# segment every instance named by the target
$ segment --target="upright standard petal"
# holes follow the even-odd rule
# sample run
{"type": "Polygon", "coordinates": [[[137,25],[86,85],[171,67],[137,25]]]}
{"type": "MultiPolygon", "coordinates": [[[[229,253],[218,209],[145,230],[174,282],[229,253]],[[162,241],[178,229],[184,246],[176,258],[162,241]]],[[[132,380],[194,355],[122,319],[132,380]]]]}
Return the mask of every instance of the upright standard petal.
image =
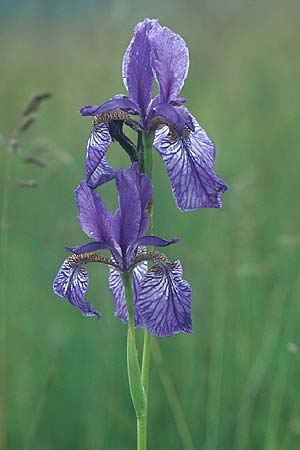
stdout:
{"type": "Polygon", "coordinates": [[[86,178],[88,186],[93,189],[100,185],[105,183],[114,178],[114,174],[115,172],[106,159],[106,152],[112,141],[109,129],[108,121],[95,125],[89,137],[87,145],[86,162],[86,178]]]}
{"type": "Polygon", "coordinates": [[[92,304],[84,299],[88,286],[88,275],[82,264],[75,265],[71,264],[69,259],[66,259],[59,270],[53,284],[53,289],[55,294],[68,300],[73,306],[81,311],[84,316],[96,316],[100,318],[101,314],[94,308],[92,304]]]}
{"type": "Polygon", "coordinates": [[[192,333],[191,304],[191,289],[188,283],[182,279],[182,266],[178,260],[171,266],[164,264],[157,264],[145,274],[139,284],[137,308],[143,319],[144,324],[148,331],[156,336],[166,337],[179,332],[192,333]]]}
{"type": "Polygon", "coordinates": [[[139,172],[138,167],[138,163],[135,161],[127,171],[128,175],[132,178],[132,183],[135,184],[138,190],[141,204],[141,208],[144,210],[147,206],[147,205],[151,198],[153,193],[153,188],[152,184],[151,179],[147,174],[139,172]]]}
{"type": "MultiPolygon", "coordinates": [[[[119,207],[114,215],[112,223],[112,229],[114,240],[118,243],[122,250],[123,259],[123,266],[127,263],[126,254],[128,249],[135,243],[139,236],[141,220],[142,215],[140,197],[136,184],[132,182],[132,177],[123,169],[119,169],[116,173],[116,180],[119,197],[119,207]]],[[[122,270],[126,270],[126,267],[124,266],[122,270]]]]}
{"type": "Polygon", "coordinates": [[[169,127],[165,126],[156,131],[153,145],[161,155],[164,160],[175,200],[178,208],[182,210],[192,210],[200,208],[219,208],[222,204],[220,194],[226,191],[228,187],[214,172],[212,169],[214,163],[215,151],[214,145],[200,126],[194,119],[195,132],[190,132],[186,135],[174,137],[170,132],[169,127]]]}
{"type": "Polygon", "coordinates": [[[160,102],[164,102],[168,103],[173,100],[176,100],[178,94],[181,90],[188,72],[189,62],[189,52],[184,40],[178,35],[166,27],[159,26],[151,30],[149,37],[151,44],[151,62],[153,70],[159,86],[159,94],[160,102]]]}
{"type": "Polygon", "coordinates": [[[122,71],[125,87],[127,88],[131,98],[139,107],[141,117],[143,124],[145,124],[147,108],[150,102],[152,93],[152,78],[153,80],[152,69],[150,60],[151,46],[148,36],[151,29],[157,26],[157,21],[155,20],[146,19],[135,26],[134,36],[125,53],[123,61],[122,71]]]}
{"type": "Polygon", "coordinates": [[[147,214],[145,211],[146,208],[153,195],[153,188],[152,184],[151,179],[147,174],[139,172],[137,163],[133,163],[126,173],[132,178],[132,182],[137,188],[139,196],[141,208],[141,218],[138,236],[142,236],[146,232],[149,227],[149,219],[147,214]]]}
{"type": "Polygon", "coordinates": [[[111,212],[107,209],[99,195],[96,191],[89,188],[85,180],[83,179],[75,191],[78,213],[77,217],[83,231],[90,237],[98,241],[110,244],[112,240],[111,230],[112,216],[111,212]]]}
{"type": "MultiPolygon", "coordinates": [[[[112,267],[110,267],[109,282],[109,288],[113,296],[115,305],[115,316],[127,324],[128,322],[128,313],[126,303],[124,288],[121,276],[119,272],[112,267]]],[[[147,263],[144,262],[135,268],[132,273],[132,284],[134,303],[134,319],[135,327],[143,327],[143,320],[136,305],[137,301],[137,297],[138,287],[140,281],[147,271],[147,263]]]]}

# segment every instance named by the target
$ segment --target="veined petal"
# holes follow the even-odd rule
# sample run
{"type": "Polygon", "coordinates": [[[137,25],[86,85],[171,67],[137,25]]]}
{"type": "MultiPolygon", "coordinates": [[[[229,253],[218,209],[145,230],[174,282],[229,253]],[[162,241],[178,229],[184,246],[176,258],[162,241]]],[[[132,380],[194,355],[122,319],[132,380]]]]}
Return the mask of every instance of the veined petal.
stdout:
{"type": "Polygon", "coordinates": [[[92,305],[92,304],[84,299],[88,286],[88,275],[82,264],[83,263],[73,266],[68,259],[66,259],[59,270],[53,284],[53,290],[57,295],[66,299],[76,308],[80,310],[84,316],[96,316],[101,317],[101,315],[92,305]]]}
{"type": "Polygon", "coordinates": [[[212,169],[214,163],[215,153],[215,146],[194,118],[195,131],[174,139],[170,134],[169,128],[165,126],[156,131],[153,145],[161,155],[164,160],[175,200],[178,208],[182,210],[193,210],[199,208],[218,208],[222,206],[221,197],[221,193],[225,192],[228,188],[224,181],[217,176],[212,169]]]}
{"type": "Polygon", "coordinates": [[[134,31],[134,35],[125,53],[123,60],[122,72],[123,76],[124,84],[132,99],[139,107],[142,120],[144,122],[146,118],[146,111],[151,99],[152,91],[152,80],[153,78],[150,60],[151,46],[148,36],[151,29],[157,26],[157,20],[144,19],[146,20],[137,24],[134,31]]]}
{"type": "MultiPolygon", "coordinates": [[[[115,305],[115,316],[127,324],[128,322],[128,314],[125,297],[124,288],[121,276],[119,272],[112,267],[110,267],[109,282],[109,288],[113,296],[115,305]]],[[[143,321],[140,314],[138,310],[135,306],[137,301],[137,297],[138,285],[140,281],[144,275],[147,271],[147,263],[144,262],[138,266],[133,270],[132,277],[132,284],[134,299],[134,317],[135,327],[143,327],[143,321]]]]}
{"type": "Polygon", "coordinates": [[[105,183],[114,178],[115,171],[113,169],[109,164],[106,158],[106,152],[112,141],[109,129],[108,121],[95,125],[89,137],[87,145],[86,162],[86,178],[88,186],[93,189],[100,185],[105,183]]]}
{"type": "Polygon", "coordinates": [[[98,241],[110,244],[112,239],[111,232],[112,214],[106,207],[99,195],[96,191],[89,188],[85,180],[83,179],[75,191],[78,213],[77,217],[83,231],[90,237],[98,241]]]}
{"type": "Polygon", "coordinates": [[[93,106],[88,105],[80,109],[80,114],[83,116],[94,116],[99,115],[102,113],[116,109],[122,109],[126,111],[131,114],[138,114],[137,107],[133,101],[128,97],[121,94],[118,94],[107,101],[99,105],[93,106]]]}
{"type": "Polygon", "coordinates": [[[177,238],[175,238],[168,240],[155,236],[144,236],[140,238],[139,238],[137,242],[138,245],[147,246],[155,246],[164,247],[173,244],[177,243],[181,240],[177,238]]]}
{"type": "Polygon", "coordinates": [[[169,102],[175,100],[183,85],[188,72],[189,62],[189,52],[184,40],[177,34],[172,31],[169,28],[160,26],[155,28],[149,33],[149,37],[151,44],[151,64],[160,89],[159,95],[160,97],[160,102],[169,102]]]}
{"type": "Polygon", "coordinates": [[[156,265],[144,275],[139,284],[137,307],[144,321],[144,324],[148,331],[156,336],[166,337],[178,332],[192,333],[191,304],[191,289],[188,283],[182,279],[182,267],[180,262],[176,261],[171,267],[165,264],[156,265]]]}

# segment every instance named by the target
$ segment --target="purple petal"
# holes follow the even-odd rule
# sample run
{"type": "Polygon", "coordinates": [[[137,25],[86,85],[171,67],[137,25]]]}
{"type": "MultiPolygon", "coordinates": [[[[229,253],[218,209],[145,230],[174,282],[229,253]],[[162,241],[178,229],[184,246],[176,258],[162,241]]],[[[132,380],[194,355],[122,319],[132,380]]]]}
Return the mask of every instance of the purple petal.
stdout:
{"type": "MultiPolygon", "coordinates": [[[[112,267],[110,267],[109,282],[109,288],[113,296],[115,304],[115,316],[127,324],[128,322],[128,314],[125,297],[123,284],[120,273],[112,267]]],[[[136,305],[137,299],[138,284],[144,275],[147,271],[147,263],[143,263],[136,267],[133,271],[132,285],[134,297],[134,306],[136,305]]],[[[136,307],[134,307],[134,317],[135,327],[143,327],[143,321],[140,314],[136,307]]]]}
{"type": "Polygon", "coordinates": [[[80,310],[84,316],[96,316],[101,317],[101,315],[92,305],[92,304],[84,299],[88,286],[88,275],[86,271],[83,267],[82,263],[76,266],[71,265],[68,259],[66,259],[59,270],[53,284],[53,290],[57,295],[66,299],[76,308],[80,310]]]}
{"type": "Polygon", "coordinates": [[[160,98],[160,102],[169,102],[176,99],[178,94],[181,90],[188,72],[189,60],[189,53],[184,40],[178,35],[166,27],[157,27],[150,32],[149,37],[152,49],[151,58],[152,67],[156,78],[158,82],[160,91],[159,94],[160,98]]]}
{"type": "Polygon", "coordinates": [[[83,231],[90,237],[98,241],[110,244],[112,239],[111,230],[112,216],[111,212],[107,209],[99,195],[96,191],[89,188],[85,180],[83,180],[75,190],[78,213],[77,217],[83,231]]]}
{"type": "Polygon", "coordinates": [[[109,269],[109,288],[113,296],[114,301],[115,305],[115,317],[121,319],[124,323],[128,323],[128,315],[125,297],[123,284],[120,273],[111,266],[109,269]]]}
{"type": "MultiPolygon", "coordinates": [[[[128,248],[134,244],[139,236],[141,220],[142,215],[140,198],[137,186],[133,183],[132,178],[128,172],[120,168],[116,173],[116,180],[119,197],[119,207],[113,218],[112,225],[113,236],[115,241],[119,244],[122,250],[123,256],[125,256],[128,248]]],[[[127,269],[123,267],[125,271],[127,269]]]]}
{"type": "Polygon", "coordinates": [[[173,102],[176,104],[177,103],[180,105],[184,104],[185,102],[186,104],[186,99],[184,98],[178,97],[174,99],[173,98],[173,102]]]}
{"type": "Polygon", "coordinates": [[[80,109],[80,114],[83,116],[95,116],[105,112],[110,111],[116,109],[122,109],[126,111],[131,114],[138,114],[137,108],[134,102],[126,96],[120,94],[115,96],[109,100],[99,105],[93,106],[86,106],[80,109]]]}
{"type": "Polygon", "coordinates": [[[153,111],[151,115],[151,119],[156,116],[161,116],[168,120],[169,125],[173,125],[180,135],[183,133],[184,126],[187,126],[190,130],[195,131],[194,120],[190,113],[185,107],[179,106],[173,106],[169,104],[165,103],[155,103],[155,101],[152,103],[154,104],[153,111]]]}
{"type": "Polygon", "coordinates": [[[179,133],[180,134],[182,134],[184,126],[185,124],[186,126],[186,121],[188,118],[185,113],[183,108],[175,107],[169,104],[165,103],[160,103],[154,108],[155,112],[155,115],[164,117],[168,122],[174,126],[179,133]]]}
{"type": "Polygon", "coordinates": [[[138,163],[135,161],[127,171],[128,175],[132,178],[132,182],[136,185],[138,190],[142,209],[145,209],[149,202],[152,197],[153,192],[153,188],[152,184],[151,179],[147,174],[139,172],[138,167],[138,163]]]}
{"type": "Polygon", "coordinates": [[[195,120],[188,110],[188,109],[182,106],[176,106],[177,110],[182,117],[189,129],[194,132],[195,130],[195,120]]]}
{"type": "Polygon", "coordinates": [[[127,172],[132,179],[132,183],[136,185],[139,195],[141,207],[141,219],[139,231],[139,236],[143,235],[147,230],[149,226],[149,219],[147,214],[145,210],[148,204],[152,197],[153,193],[153,188],[152,184],[151,179],[147,174],[138,172],[138,163],[133,163],[127,172]]]}
{"type": "Polygon", "coordinates": [[[93,252],[97,250],[104,249],[108,248],[108,244],[105,242],[101,242],[95,241],[97,242],[92,242],[78,246],[72,247],[67,247],[67,251],[68,250],[76,254],[81,254],[93,252]]]}
{"type": "Polygon", "coordinates": [[[157,336],[166,337],[179,332],[192,333],[191,306],[191,289],[188,283],[182,279],[182,267],[180,262],[176,261],[171,268],[164,264],[156,265],[143,277],[139,285],[138,298],[137,307],[144,321],[145,326],[149,332],[157,336]]]}
{"type": "Polygon", "coordinates": [[[89,137],[87,145],[86,164],[86,178],[88,186],[93,189],[100,185],[105,183],[114,178],[114,171],[107,161],[105,154],[112,141],[109,130],[108,122],[106,122],[95,125],[89,137]]]}
{"type": "Polygon", "coordinates": [[[194,119],[195,132],[190,132],[187,137],[179,137],[174,141],[169,134],[169,128],[166,126],[156,131],[153,145],[161,155],[165,162],[167,171],[171,184],[174,197],[178,208],[182,210],[193,210],[199,208],[219,208],[222,204],[220,194],[228,189],[228,186],[216,175],[212,169],[214,163],[215,153],[215,148],[213,143],[207,136],[205,132],[194,119]]]}
{"type": "Polygon", "coordinates": [[[138,245],[147,246],[157,246],[162,247],[177,243],[181,240],[177,238],[174,238],[170,240],[166,240],[162,238],[155,236],[144,236],[140,238],[139,238],[137,242],[138,245]]]}
{"type": "Polygon", "coordinates": [[[144,19],[146,20],[137,24],[134,31],[134,35],[125,53],[123,60],[122,73],[125,86],[134,102],[140,107],[140,113],[143,123],[145,122],[147,108],[150,102],[152,93],[152,80],[153,78],[150,60],[151,48],[150,42],[148,36],[151,29],[157,26],[157,20],[144,19]]]}

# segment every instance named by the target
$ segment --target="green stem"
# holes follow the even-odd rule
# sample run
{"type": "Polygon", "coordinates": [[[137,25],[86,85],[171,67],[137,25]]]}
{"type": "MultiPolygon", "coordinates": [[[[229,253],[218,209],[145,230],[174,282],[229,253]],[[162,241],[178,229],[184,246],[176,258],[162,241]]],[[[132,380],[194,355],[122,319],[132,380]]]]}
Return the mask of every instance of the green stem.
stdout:
{"type": "Polygon", "coordinates": [[[144,165],[145,173],[147,173],[151,178],[152,174],[153,156],[152,152],[153,142],[153,133],[149,133],[149,134],[144,135],[144,139],[145,143],[144,148],[144,165]]]}
{"type": "Polygon", "coordinates": [[[146,428],[147,420],[147,416],[146,414],[142,417],[137,418],[137,449],[140,450],[146,450],[147,446],[147,426],[146,428]]]}
{"type": "MultiPolygon", "coordinates": [[[[141,379],[145,392],[146,396],[148,396],[149,372],[150,360],[151,340],[151,336],[145,328],[144,333],[143,355],[142,362],[141,379]]],[[[144,159],[144,165],[145,171],[151,178],[152,174],[152,168],[153,162],[152,153],[152,149],[153,135],[149,134],[145,136],[144,159]]],[[[150,223],[148,234],[153,236],[153,199],[151,199],[147,207],[147,212],[149,217],[150,223]]],[[[146,405],[146,412],[145,423],[141,424],[146,437],[147,431],[147,403],[146,405]]]]}
{"type": "Polygon", "coordinates": [[[142,367],[141,376],[142,384],[143,384],[146,395],[148,394],[149,374],[150,358],[151,340],[151,336],[145,328],[144,333],[143,356],[142,361],[142,367]]]}
{"type": "Polygon", "coordinates": [[[137,450],[146,450],[146,437],[147,403],[147,399],[144,387],[142,383],[135,338],[134,317],[132,282],[132,277],[131,273],[124,273],[122,276],[125,292],[125,296],[128,313],[128,323],[127,346],[127,363],[130,392],[136,415],[137,421],[137,450]]]}

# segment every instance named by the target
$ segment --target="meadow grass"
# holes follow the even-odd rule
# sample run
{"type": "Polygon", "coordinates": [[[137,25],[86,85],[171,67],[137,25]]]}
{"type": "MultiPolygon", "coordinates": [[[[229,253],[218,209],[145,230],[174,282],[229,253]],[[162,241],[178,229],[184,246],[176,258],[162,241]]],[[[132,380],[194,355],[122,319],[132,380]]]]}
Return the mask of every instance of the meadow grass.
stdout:
{"type": "MultiPolygon", "coordinates": [[[[128,388],[126,368],[126,327],[113,317],[113,303],[107,288],[107,269],[91,266],[89,297],[105,316],[100,320],[86,318],[52,293],[52,281],[65,254],[64,246],[82,243],[85,239],[77,222],[73,190],[84,175],[85,142],[90,128],[90,121],[79,116],[78,109],[85,104],[97,104],[118,92],[124,92],[120,70],[122,57],[136,22],[146,16],[156,17],[186,38],[191,54],[190,74],[183,92],[190,109],[217,145],[216,172],[230,185],[221,210],[202,210],[183,214],[176,209],[162,162],[155,154],[155,231],[163,237],[181,236],[182,242],[168,251],[169,257],[182,259],[185,276],[193,288],[193,334],[158,340],[161,356],[150,364],[149,450],[297,450],[300,445],[300,351],[299,253],[300,243],[299,186],[299,87],[300,71],[297,14],[300,10],[296,3],[267,2],[256,5],[243,2],[236,8],[213,7],[190,0],[173,8],[157,9],[157,4],[129,3],[128,9],[119,7],[117,2],[109,9],[78,10],[78,14],[48,19],[42,10],[21,15],[1,29],[1,111],[0,134],[8,138],[30,96],[45,89],[53,91],[53,99],[42,105],[37,123],[25,134],[22,143],[23,155],[38,152],[40,138],[47,138],[49,148],[42,156],[51,163],[43,169],[24,163],[17,155],[10,155],[11,168],[5,180],[6,146],[0,145],[1,192],[8,187],[7,216],[1,226],[3,263],[1,272],[2,304],[2,371],[6,372],[5,403],[0,405],[6,416],[7,450],[98,449],[133,449],[135,445],[135,421],[128,388]],[[19,187],[15,181],[26,178],[37,179],[40,187],[33,189],[19,187]],[[185,439],[178,415],[184,414],[189,436],[185,439]]],[[[108,154],[115,167],[129,164],[115,145],[108,154]]],[[[111,205],[116,205],[115,190],[113,184],[102,187],[111,205]]]]}

